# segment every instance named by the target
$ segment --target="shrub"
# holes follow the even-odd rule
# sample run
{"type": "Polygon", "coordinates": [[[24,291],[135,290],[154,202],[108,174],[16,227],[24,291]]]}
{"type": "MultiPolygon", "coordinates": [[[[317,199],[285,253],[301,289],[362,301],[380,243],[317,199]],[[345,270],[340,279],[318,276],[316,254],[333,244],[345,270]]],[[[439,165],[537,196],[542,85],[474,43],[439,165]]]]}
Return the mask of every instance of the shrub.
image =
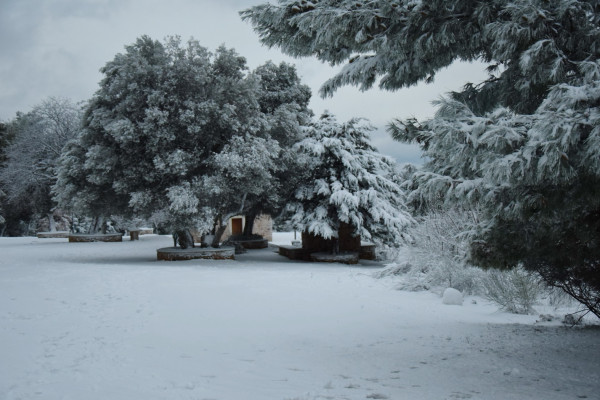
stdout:
{"type": "Polygon", "coordinates": [[[484,291],[484,296],[489,300],[497,304],[506,311],[519,314],[530,314],[534,312],[533,307],[544,290],[538,277],[528,272],[521,268],[516,268],[508,271],[503,271],[494,269],[487,272],[482,280],[484,291]]]}

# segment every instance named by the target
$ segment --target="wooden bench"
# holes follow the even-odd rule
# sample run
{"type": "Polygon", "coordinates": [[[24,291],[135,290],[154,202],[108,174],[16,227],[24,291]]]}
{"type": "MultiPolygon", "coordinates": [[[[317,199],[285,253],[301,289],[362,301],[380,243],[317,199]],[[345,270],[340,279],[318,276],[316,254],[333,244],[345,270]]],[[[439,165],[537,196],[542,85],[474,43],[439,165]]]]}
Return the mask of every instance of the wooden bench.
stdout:
{"type": "Polygon", "coordinates": [[[249,240],[231,240],[231,242],[239,243],[242,246],[246,249],[259,249],[268,248],[268,240],[266,239],[253,239],[249,240]]]}

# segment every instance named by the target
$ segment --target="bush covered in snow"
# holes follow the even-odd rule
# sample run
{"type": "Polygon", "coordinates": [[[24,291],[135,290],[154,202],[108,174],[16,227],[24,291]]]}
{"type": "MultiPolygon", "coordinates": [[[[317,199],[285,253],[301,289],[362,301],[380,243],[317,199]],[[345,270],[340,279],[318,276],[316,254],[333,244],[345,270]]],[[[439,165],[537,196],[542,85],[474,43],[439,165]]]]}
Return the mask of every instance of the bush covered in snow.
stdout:
{"type": "Polygon", "coordinates": [[[480,269],[466,263],[466,254],[468,250],[465,232],[465,227],[471,226],[478,216],[476,210],[467,210],[459,208],[444,209],[440,206],[431,206],[425,214],[417,217],[417,223],[408,233],[412,239],[411,245],[406,248],[403,256],[408,259],[410,267],[404,267],[407,273],[405,282],[406,288],[444,288],[451,287],[467,294],[476,294],[481,293],[480,284],[482,273],[480,269]]]}
{"type": "Polygon", "coordinates": [[[430,206],[424,215],[417,217],[418,222],[408,233],[413,239],[411,245],[404,248],[397,256],[398,262],[390,265],[374,275],[378,278],[393,276],[398,278],[397,288],[410,291],[429,290],[440,294],[447,288],[453,288],[465,294],[473,294],[483,296],[508,312],[526,314],[534,312],[533,305],[543,297],[557,298],[556,293],[540,283],[540,279],[533,274],[522,269],[502,271],[494,269],[484,270],[467,262],[468,250],[468,229],[476,223],[478,216],[477,209],[447,208],[440,206],[430,206]]]}
{"type": "Polygon", "coordinates": [[[503,309],[512,313],[523,314],[530,314],[534,312],[533,306],[537,303],[544,289],[540,282],[540,278],[531,273],[520,268],[516,268],[508,271],[502,271],[494,269],[487,271],[482,281],[485,297],[497,304],[503,309]]]}

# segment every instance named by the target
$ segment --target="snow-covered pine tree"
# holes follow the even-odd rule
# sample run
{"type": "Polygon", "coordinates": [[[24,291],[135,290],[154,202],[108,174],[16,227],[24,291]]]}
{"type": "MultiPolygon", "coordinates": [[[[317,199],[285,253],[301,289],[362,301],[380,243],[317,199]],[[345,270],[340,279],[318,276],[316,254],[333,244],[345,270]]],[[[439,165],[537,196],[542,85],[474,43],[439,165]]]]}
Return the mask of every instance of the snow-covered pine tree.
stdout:
{"type": "Polygon", "coordinates": [[[481,265],[512,267],[520,265],[542,274],[548,283],[562,288],[600,317],[600,150],[599,99],[600,61],[600,2],[588,0],[501,0],[490,2],[471,0],[390,1],[384,0],[361,2],[346,0],[280,0],[277,5],[263,4],[241,12],[242,18],[250,20],[266,45],[275,46],[294,56],[313,55],[332,64],[347,63],[339,73],[323,85],[321,93],[326,96],[342,85],[353,84],[367,90],[378,81],[381,88],[395,90],[424,81],[432,81],[438,71],[456,60],[479,61],[487,64],[490,77],[483,82],[468,85],[460,92],[440,101],[438,113],[429,121],[396,121],[390,125],[391,134],[399,140],[419,142],[428,161],[418,177],[413,199],[441,196],[448,202],[481,202],[481,224],[472,239],[472,258],[481,265]]]}
{"type": "Polygon", "coordinates": [[[351,226],[354,236],[363,239],[396,246],[404,240],[403,235],[407,226],[412,223],[412,219],[405,209],[403,192],[393,179],[396,164],[394,160],[378,153],[369,143],[368,133],[372,128],[361,120],[354,119],[342,124],[338,123],[334,117],[325,113],[306,130],[306,138],[293,146],[304,159],[302,179],[287,207],[287,212],[291,223],[295,228],[326,239],[337,238],[342,223],[351,226]]]}
{"type": "MultiPolygon", "coordinates": [[[[245,59],[232,50],[220,46],[213,55],[193,39],[184,47],[176,36],[168,39],[163,44],[144,35],[101,69],[104,75],[99,88],[87,107],[82,134],[63,155],[59,178],[55,191],[60,201],[92,214],[135,214],[145,216],[167,211],[170,225],[179,238],[185,238],[187,229],[200,225],[207,226],[205,219],[215,218],[210,207],[210,196],[203,192],[203,178],[218,169],[212,163],[214,154],[220,153],[234,137],[252,136],[261,131],[264,124],[256,97],[257,86],[254,80],[247,77],[245,59]]],[[[240,204],[244,193],[238,193],[236,198],[240,204]]],[[[180,243],[185,246],[194,244],[180,243]]]]}

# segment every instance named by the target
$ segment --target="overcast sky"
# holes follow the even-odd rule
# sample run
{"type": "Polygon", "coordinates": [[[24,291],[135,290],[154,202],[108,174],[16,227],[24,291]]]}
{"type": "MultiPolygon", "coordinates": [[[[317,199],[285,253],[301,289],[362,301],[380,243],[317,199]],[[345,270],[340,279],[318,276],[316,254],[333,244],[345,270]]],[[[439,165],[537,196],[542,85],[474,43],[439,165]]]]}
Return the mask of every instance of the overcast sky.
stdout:
{"type": "Polygon", "coordinates": [[[356,116],[367,118],[379,129],[372,136],[373,144],[383,153],[393,156],[400,162],[420,162],[419,152],[416,147],[404,145],[391,140],[385,131],[385,124],[394,118],[416,117],[420,119],[431,117],[435,110],[430,102],[451,90],[457,90],[468,81],[480,82],[485,76],[480,65],[456,64],[438,74],[433,84],[425,84],[391,93],[374,89],[363,93],[351,87],[341,89],[331,98],[323,99],[318,96],[318,88],[337,70],[310,58],[295,59],[285,56],[277,49],[267,49],[260,44],[250,25],[239,18],[239,11],[267,0],[0,0],[0,120],[5,121],[12,119],[17,111],[27,112],[49,96],[66,97],[76,101],[88,100],[96,90],[101,77],[99,69],[138,37],[145,34],[162,41],[168,35],[179,35],[185,40],[193,37],[211,51],[224,44],[246,57],[251,70],[269,60],[276,62],[284,61],[294,63],[303,81],[311,87],[313,92],[311,107],[317,116],[329,109],[341,122],[356,116]]]}

